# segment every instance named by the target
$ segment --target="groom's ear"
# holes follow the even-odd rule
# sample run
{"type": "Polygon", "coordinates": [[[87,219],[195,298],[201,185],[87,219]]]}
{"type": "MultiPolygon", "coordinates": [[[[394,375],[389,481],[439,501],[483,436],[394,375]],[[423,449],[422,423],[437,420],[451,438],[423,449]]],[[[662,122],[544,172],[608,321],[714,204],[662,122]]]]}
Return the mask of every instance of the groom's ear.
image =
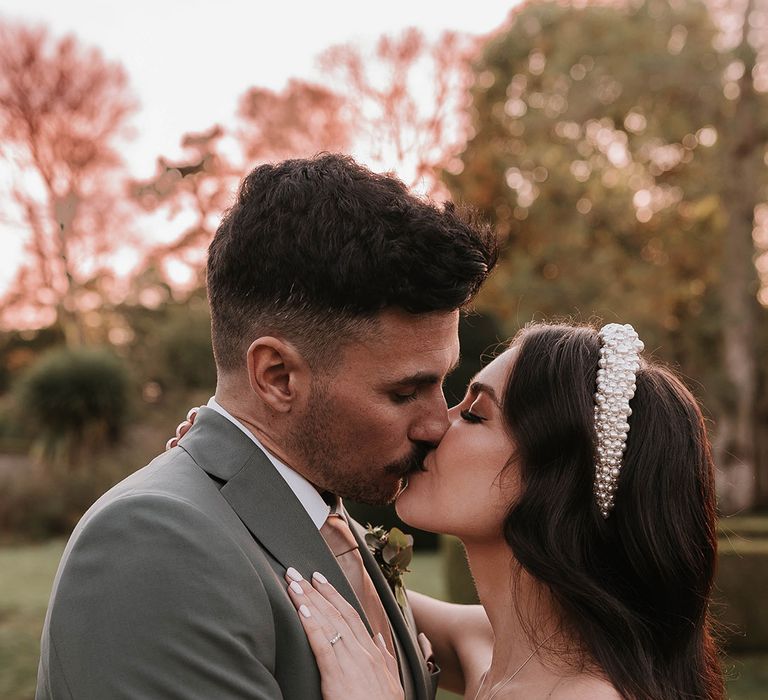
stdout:
{"type": "Polygon", "coordinates": [[[269,336],[259,338],[252,343],[247,352],[247,364],[248,378],[251,389],[262,402],[278,413],[286,413],[304,406],[308,400],[312,379],[311,369],[297,348],[285,340],[269,336]]]}

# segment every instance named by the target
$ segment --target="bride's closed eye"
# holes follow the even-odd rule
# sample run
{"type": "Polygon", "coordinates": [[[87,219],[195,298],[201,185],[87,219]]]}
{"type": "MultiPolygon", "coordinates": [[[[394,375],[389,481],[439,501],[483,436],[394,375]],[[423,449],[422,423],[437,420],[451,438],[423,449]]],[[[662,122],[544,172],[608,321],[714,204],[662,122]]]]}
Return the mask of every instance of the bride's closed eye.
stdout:
{"type": "Polygon", "coordinates": [[[461,418],[467,422],[472,423],[481,423],[487,419],[477,414],[473,413],[469,410],[465,409],[460,412],[461,418]]]}

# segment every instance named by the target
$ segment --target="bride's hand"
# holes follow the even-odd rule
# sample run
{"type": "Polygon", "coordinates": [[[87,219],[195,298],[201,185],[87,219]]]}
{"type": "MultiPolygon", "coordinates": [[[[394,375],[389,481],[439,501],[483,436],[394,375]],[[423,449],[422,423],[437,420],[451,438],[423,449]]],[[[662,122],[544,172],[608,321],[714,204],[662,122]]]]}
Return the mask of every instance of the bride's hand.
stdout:
{"type": "Polygon", "coordinates": [[[178,425],[176,429],[175,436],[169,439],[166,444],[166,450],[172,449],[173,447],[177,446],[180,439],[193,425],[200,407],[194,407],[189,410],[185,420],[178,425]]]}
{"type": "Polygon", "coordinates": [[[356,611],[321,574],[314,573],[311,583],[303,579],[297,581],[300,575],[293,567],[286,576],[289,586],[289,594],[296,607],[321,674],[321,689],[324,700],[347,700],[364,696],[368,700],[402,700],[405,696],[399,680],[397,661],[389,652],[381,635],[371,638],[367,629],[356,611]]]}

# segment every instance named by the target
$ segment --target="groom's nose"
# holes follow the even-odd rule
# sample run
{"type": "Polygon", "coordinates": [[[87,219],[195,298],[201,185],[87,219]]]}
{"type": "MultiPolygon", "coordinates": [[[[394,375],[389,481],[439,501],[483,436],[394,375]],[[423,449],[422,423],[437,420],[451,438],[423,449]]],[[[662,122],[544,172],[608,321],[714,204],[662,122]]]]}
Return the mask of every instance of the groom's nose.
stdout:
{"type": "Polygon", "coordinates": [[[440,400],[431,403],[428,411],[421,414],[409,433],[409,437],[412,441],[426,443],[435,446],[439,443],[449,426],[448,410],[444,399],[441,394],[440,400]]]}

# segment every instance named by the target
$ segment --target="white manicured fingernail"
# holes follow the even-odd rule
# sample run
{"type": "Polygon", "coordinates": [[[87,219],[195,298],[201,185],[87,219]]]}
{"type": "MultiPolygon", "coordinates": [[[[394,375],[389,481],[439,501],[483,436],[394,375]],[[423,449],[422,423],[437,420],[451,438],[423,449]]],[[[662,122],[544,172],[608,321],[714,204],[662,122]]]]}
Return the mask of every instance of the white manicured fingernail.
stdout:
{"type": "Polygon", "coordinates": [[[293,567],[289,567],[286,572],[287,576],[294,581],[302,581],[303,579],[302,575],[293,567]]]}
{"type": "Polygon", "coordinates": [[[311,613],[308,607],[307,606],[302,604],[299,608],[299,610],[300,614],[306,618],[307,618],[311,617],[311,613]]]}
{"type": "Polygon", "coordinates": [[[314,572],[312,576],[312,578],[322,584],[327,584],[328,582],[327,578],[324,575],[319,572],[314,572]]]}
{"type": "Polygon", "coordinates": [[[382,634],[379,632],[377,635],[378,640],[381,645],[386,648],[386,644],[382,634]]]}
{"type": "Polygon", "coordinates": [[[295,582],[297,581],[292,581],[289,586],[290,590],[294,592],[295,594],[299,595],[303,595],[304,593],[302,588],[299,583],[295,582]]]}

